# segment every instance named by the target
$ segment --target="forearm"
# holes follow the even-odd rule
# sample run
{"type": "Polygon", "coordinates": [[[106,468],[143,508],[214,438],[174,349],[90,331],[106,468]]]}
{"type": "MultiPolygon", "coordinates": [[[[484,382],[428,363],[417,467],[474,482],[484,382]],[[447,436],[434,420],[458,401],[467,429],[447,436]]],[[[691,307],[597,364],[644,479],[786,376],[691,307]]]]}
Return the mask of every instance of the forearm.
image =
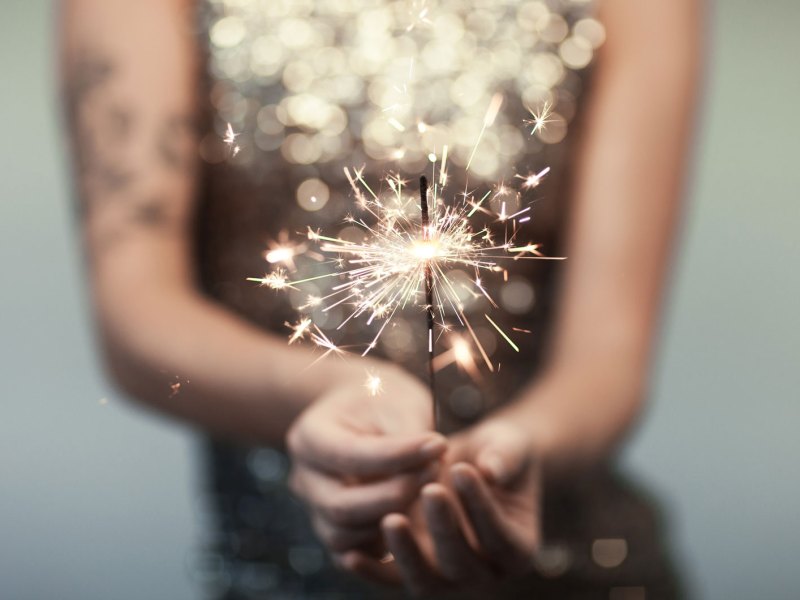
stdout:
{"type": "MultiPolygon", "coordinates": [[[[177,286],[173,289],[137,290],[137,303],[118,303],[107,297],[101,303],[100,322],[110,370],[119,384],[131,395],[146,405],[212,432],[243,441],[282,445],[287,429],[297,415],[326,389],[340,382],[362,381],[368,366],[373,373],[390,368],[375,361],[330,356],[320,360],[320,353],[299,345],[288,346],[284,338],[264,332],[190,290],[181,290],[177,286]],[[170,386],[181,383],[176,391],[170,386]]],[[[102,284],[96,293],[103,295],[102,284]]]]}
{"type": "Polygon", "coordinates": [[[192,32],[193,0],[68,0],[63,3],[61,23],[61,73],[70,131],[85,247],[89,259],[95,311],[109,366],[120,385],[146,404],[205,428],[242,439],[281,444],[288,423],[326,386],[363,367],[361,363],[326,360],[309,367],[317,357],[309,349],[287,348],[285,340],[264,333],[202,297],[195,289],[193,256],[191,250],[198,153],[197,100],[200,49],[192,32]],[[180,383],[177,393],[169,386],[180,383]]]}
{"type": "Polygon", "coordinates": [[[548,477],[558,477],[589,467],[605,460],[623,438],[636,418],[642,402],[643,373],[623,365],[609,367],[601,361],[597,364],[581,363],[561,366],[554,364],[513,402],[493,417],[523,428],[530,441],[530,448],[535,459],[543,463],[548,477]]]}
{"type": "Polygon", "coordinates": [[[698,58],[699,11],[694,3],[687,0],[636,5],[615,0],[606,0],[604,12],[609,40],[599,58],[595,86],[589,98],[585,133],[579,148],[565,274],[550,360],[545,377],[525,393],[522,410],[542,455],[555,471],[604,458],[634,422],[646,389],[652,343],[656,331],[679,210],[687,152],[692,130],[698,58]]]}

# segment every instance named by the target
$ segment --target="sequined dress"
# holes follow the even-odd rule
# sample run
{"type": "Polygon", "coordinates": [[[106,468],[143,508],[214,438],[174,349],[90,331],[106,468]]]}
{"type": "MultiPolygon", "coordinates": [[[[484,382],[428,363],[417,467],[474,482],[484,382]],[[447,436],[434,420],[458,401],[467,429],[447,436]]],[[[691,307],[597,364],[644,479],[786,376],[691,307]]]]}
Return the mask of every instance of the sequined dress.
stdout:
{"type": "MultiPolygon", "coordinates": [[[[568,208],[570,134],[580,128],[580,99],[595,50],[605,35],[586,1],[336,0],[207,0],[199,10],[200,36],[207,41],[207,90],[208,132],[200,146],[205,165],[197,232],[198,266],[206,293],[250,321],[284,336],[303,311],[340,343],[367,344],[375,332],[361,321],[337,331],[343,315],[304,307],[307,297],[328,292],[323,284],[310,284],[282,295],[246,281],[271,269],[301,270],[306,278],[327,267],[299,255],[289,263],[271,264],[264,259],[270,247],[302,242],[307,228],[351,236],[344,218],[356,208],[343,168],[364,168],[364,176],[380,194],[387,171],[411,180],[432,170],[431,153],[440,159],[443,147],[448,145],[448,180],[444,200],[467,188],[491,191],[487,207],[510,214],[533,205],[525,236],[553,256],[559,254],[561,225],[568,208]],[[536,189],[524,190],[524,177],[550,166],[550,174],[536,189]],[[499,97],[503,102],[490,127],[484,128],[487,109],[499,97]],[[548,115],[546,127],[532,131],[531,113],[548,115]],[[228,122],[239,135],[230,147],[221,142],[228,122]]],[[[211,540],[193,563],[192,571],[211,597],[232,600],[262,598],[390,598],[404,595],[367,584],[335,570],[314,535],[303,508],[287,489],[288,457],[278,448],[247,448],[209,439],[206,445],[211,540]]],[[[492,597],[586,598],[677,598],[671,569],[658,541],[659,520],[647,500],[606,467],[578,482],[545,492],[544,521],[545,547],[538,560],[538,572],[499,588],[492,597]]],[[[518,261],[496,283],[500,307],[493,315],[502,328],[512,331],[519,353],[499,338],[487,324],[475,328],[503,377],[484,377],[478,384],[453,365],[437,373],[437,396],[442,399],[447,431],[464,427],[504,401],[535,374],[547,337],[559,265],[550,262],[518,261]]],[[[374,352],[425,376],[425,328],[419,314],[396,316],[374,352]]],[[[469,313],[487,310],[484,298],[464,298],[469,313]]]]}

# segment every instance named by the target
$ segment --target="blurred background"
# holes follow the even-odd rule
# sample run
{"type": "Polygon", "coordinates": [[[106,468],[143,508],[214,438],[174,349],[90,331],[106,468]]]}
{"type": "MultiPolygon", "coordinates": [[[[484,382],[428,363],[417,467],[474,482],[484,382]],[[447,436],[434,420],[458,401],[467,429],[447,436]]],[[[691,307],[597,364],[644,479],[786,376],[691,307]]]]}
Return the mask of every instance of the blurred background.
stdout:
{"type": "MultiPolygon", "coordinates": [[[[623,455],[623,466],[657,494],[667,511],[671,541],[694,598],[800,598],[800,471],[800,329],[796,313],[800,304],[800,167],[796,164],[800,153],[800,78],[796,69],[800,48],[800,4],[795,0],[719,0],[714,9],[706,90],[683,235],[664,323],[649,413],[623,455]]],[[[0,598],[14,600],[53,598],[70,600],[196,597],[189,566],[199,537],[196,449],[191,433],[133,410],[104,381],[93,344],[80,250],[72,217],[54,79],[54,8],[44,0],[4,0],[0,29],[0,258],[3,266],[0,290],[0,598]]]]}

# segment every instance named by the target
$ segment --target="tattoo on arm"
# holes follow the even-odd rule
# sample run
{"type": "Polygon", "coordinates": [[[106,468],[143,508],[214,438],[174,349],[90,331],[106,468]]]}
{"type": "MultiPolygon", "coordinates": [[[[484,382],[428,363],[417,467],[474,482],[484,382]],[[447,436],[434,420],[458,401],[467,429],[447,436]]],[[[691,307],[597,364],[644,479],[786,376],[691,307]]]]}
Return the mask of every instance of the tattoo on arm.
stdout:
{"type": "Polygon", "coordinates": [[[89,204],[96,202],[98,197],[106,197],[127,187],[132,180],[132,172],[122,162],[113,160],[113,156],[104,153],[104,149],[112,143],[119,146],[125,143],[131,132],[133,119],[131,111],[109,102],[106,91],[110,81],[115,77],[115,67],[105,58],[84,52],[68,74],[67,104],[76,158],[76,169],[84,194],[82,206],[88,213],[89,204]],[[103,100],[104,107],[99,106],[98,98],[103,100]]]}
{"type": "Polygon", "coordinates": [[[192,139],[197,128],[193,118],[185,115],[172,115],[165,120],[160,129],[157,141],[157,150],[163,165],[176,172],[190,172],[192,167],[190,150],[186,146],[186,141],[192,139]]]}
{"type": "Polygon", "coordinates": [[[142,191],[139,184],[145,179],[149,169],[163,169],[168,176],[191,176],[194,165],[195,124],[192,114],[164,114],[155,126],[146,124],[135,103],[118,92],[114,85],[125,68],[107,55],[94,51],[83,51],[68,69],[65,96],[75,158],[75,169],[81,195],[80,209],[85,218],[112,204],[127,216],[107,235],[108,241],[121,235],[132,225],[153,229],[168,229],[175,224],[171,215],[168,195],[142,191]],[[133,161],[131,151],[134,146],[143,157],[133,161]],[[144,154],[138,150],[143,143],[147,149],[144,154]]]}
{"type": "Polygon", "coordinates": [[[148,227],[159,228],[169,226],[169,217],[166,210],[164,199],[156,196],[140,202],[134,206],[133,218],[137,222],[148,227]]]}

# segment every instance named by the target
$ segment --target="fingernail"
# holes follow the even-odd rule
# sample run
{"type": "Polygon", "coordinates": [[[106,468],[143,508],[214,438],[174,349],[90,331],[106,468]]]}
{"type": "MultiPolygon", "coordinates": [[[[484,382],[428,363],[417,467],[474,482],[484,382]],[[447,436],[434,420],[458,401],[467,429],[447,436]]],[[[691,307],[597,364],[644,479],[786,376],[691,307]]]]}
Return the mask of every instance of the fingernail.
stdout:
{"type": "Polygon", "coordinates": [[[443,453],[447,445],[445,438],[441,436],[436,436],[423,444],[420,448],[420,454],[425,458],[430,460],[439,456],[443,453]]]}
{"type": "Polygon", "coordinates": [[[442,490],[444,489],[442,485],[436,482],[432,482],[424,486],[421,493],[425,497],[426,497],[430,500],[438,501],[441,497],[442,490]]]}
{"type": "Polygon", "coordinates": [[[392,530],[398,529],[402,526],[404,522],[403,517],[399,514],[395,513],[391,513],[385,516],[384,516],[381,522],[381,527],[385,529],[392,530]]]}

